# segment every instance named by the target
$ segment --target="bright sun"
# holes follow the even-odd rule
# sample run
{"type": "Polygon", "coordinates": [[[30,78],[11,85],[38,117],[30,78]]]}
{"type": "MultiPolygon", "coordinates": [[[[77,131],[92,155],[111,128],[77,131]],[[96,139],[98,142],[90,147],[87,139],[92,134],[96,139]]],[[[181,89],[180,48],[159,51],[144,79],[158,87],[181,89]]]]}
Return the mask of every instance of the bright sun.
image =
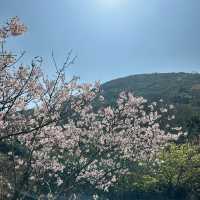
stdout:
{"type": "Polygon", "coordinates": [[[126,0],[97,0],[100,2],[98,3],[102,5],[100,6],[113,7],[114,7],[122,5],[122,3],[126,0]]]}

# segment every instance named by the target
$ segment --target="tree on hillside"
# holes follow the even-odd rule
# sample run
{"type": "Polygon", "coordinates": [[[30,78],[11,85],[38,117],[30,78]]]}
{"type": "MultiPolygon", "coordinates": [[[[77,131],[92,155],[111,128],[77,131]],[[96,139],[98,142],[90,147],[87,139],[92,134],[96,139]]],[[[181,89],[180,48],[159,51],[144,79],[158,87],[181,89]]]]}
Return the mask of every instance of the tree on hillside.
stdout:
{"type": "MultiPolygon", "coordinates": [[[[110,186],[115,183],[120,175],[124,175],[128,173],[127,163],[142,160],[147,162],[153,159],[160,148],[166,145],[168,141],[177,139],[180,133],[174,134],[167,133],[161,129],[158,122],[162,114],[155,110],[155,105],[147,105],[147,102],[141,97],[136,97],[130,93],[122,92],[119,97],[115,108],[109,107],[100,108],[97,112],[93,110],[93,103],[99,95],[100,86],[98,82],[94,85],[90,84],[79,84],[77,78],[67,81],[65,74],[65,70],[75,61],[70,52],[63,66],[59,67],[53,57],[54,64],[56,71],[54,79],[49,79],[41,70],[42,59],[39,57],[35,57],[29,66],[23,64],[19,65],[19,61],[23,54],[18,57],[5,50],[5,42],[9,37],[21,35],[26,32],[27,28],[20,21],[17,17],[9,19],[8,23],[0,28],[0,38],[2,46],[0,60],[0,140],[1,144],[7,147],[8,151],[1,152],[0,157],[1,161],[0,176],[0,191],[3,191],[3,198],[10,199],[24,199],[29,198],[41,199],[42,195],[46,196],[50,199],[57,199],[62,196],[67,198],[69,195],[80,193],[80,190],[86,186],[94,190],[101,190],[108,191],[110,186]]],[[[99,96],[100,100],[103,101],[103,97],[99,96]]]]}

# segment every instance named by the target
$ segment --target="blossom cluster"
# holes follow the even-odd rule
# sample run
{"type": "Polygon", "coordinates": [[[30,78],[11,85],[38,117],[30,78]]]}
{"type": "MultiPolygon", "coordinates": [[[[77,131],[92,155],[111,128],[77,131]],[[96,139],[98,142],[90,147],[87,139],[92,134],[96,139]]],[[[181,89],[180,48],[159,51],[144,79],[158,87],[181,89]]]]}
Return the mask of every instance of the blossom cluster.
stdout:
{"type": "Polygon", "coordinates": [[[21,35],[27,31],[27,27],[22,23],[18,17],[12,17],[6,24],[6,25],[1,27],[0,30],[0,41],[6,41],[4,40],[10,36],[17,36],[21,35]]]}

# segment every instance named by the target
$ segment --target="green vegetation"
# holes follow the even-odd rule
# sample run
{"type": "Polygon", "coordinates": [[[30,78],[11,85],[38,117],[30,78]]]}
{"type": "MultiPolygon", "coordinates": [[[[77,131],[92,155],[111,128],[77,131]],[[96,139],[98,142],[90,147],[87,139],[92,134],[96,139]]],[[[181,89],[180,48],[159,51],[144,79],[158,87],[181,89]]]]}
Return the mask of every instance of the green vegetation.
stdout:
{"type": "Polygon", "coordinates": [[[155,162],[151,163],[140,163],[135,167],[132,170],[129,176],[122,177],[118,185],[113,189],[112,198],[110,199],[144,199],[175,200],[195,200],[200,198],[200,148],[197,146],[188,144],[178,145],[173,144],[168,147],[158,154],[158,157],[155,162]]]}

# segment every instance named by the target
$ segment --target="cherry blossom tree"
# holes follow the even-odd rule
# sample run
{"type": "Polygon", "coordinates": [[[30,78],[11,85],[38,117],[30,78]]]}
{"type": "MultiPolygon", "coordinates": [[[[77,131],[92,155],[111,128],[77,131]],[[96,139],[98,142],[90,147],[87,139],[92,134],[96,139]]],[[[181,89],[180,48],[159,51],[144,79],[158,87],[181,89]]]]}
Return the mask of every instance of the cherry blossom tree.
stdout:
{"type": "Polygon", "coordinates": [[[129,172],[127,163],[142,160],[147,162],[153,159],[158,151],[170,141],[178,138],[181,133],[171,134],[161,129],[159,123],[162,113],[168,110],[157,111],[155,102],[149,106],[147,101],[141,97],[137,97],[130,93],[122,92],[119,96],[116,107],[100,107],[97,111],[93,107],[94,102],[98,99],[103,102],[103,98],[100,94],[100,85],[98,82],[94,84],[79,84],[76,76],[70,80],[66,80],[65,71],[69,66],[73,64],[75,59],[70,51],[63,66],[59,67],[53,55],[52,56],[56,72],[54,78],[49,79],[42,71],[42,59],[36,56],[31,62],[30,66],[19,64],[23,54],[17,57],[4,49],[6,40],[12,36],[19,36],[26,32],[27,28],[17,17],[9,19],[8,23],[0,28],[1,51],[0,62],[0,140],[1,144],[7,145],[9,150],[3,156],[9,171],[8,176],[0,169],[0,179],[7,190],[6,198],[15,199],[22,199],[33,193],[36,199],[42,198],[41,195],[48,195],[48,198],[57,199],[61,196],[79,192],[78,188],[88,185],[101,190],[108,191],[110,186],[116,183],[119,176],[125,175],[129,172]],[[21,148],[23,153],[17,153],[17,148],[21,148]]]}

